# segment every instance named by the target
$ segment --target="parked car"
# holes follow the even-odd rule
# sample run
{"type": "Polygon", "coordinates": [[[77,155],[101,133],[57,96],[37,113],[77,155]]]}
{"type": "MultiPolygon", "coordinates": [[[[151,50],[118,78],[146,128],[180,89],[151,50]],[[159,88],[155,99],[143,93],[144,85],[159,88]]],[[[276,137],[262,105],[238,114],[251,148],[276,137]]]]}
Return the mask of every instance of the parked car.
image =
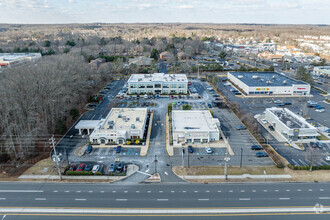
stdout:
{"type": "Polygon", "coordinates": [[[263,150],[263,148],[259,145],[252,145],[251,148],[251,150],[263,150]]]}
{"type": "Polygon", "coordinates": [[[242,93],[237,91],[238,92],[234,92],[236,96],[237,95],[242,95],[242,93]]]}
{"type": "Polygon", "coordinates": [[[193,153],[194,151],[193,147],[190,145],[188,147],[188,151],[189,153],[193,153]]]}
{"type": "Polygon", "coordinates": [[[122,148],[119,144],[116,148],[116,153],[120,153],[122,148]]]}
{"type": "Polygon", "coordinates": [[[212,154],[213,152],[213,150],[209,147],[205,147],[205,149],[208,154],[212,154]]]}
{"type": "Polygon", "coordinates": [[[126,173],[127,171],[127,166],[126,164],[123,168],[123,172],[126,173]]]}
{"type": "Polygon", "coordinates": [[[208,107],[211,108],[212,108],[212,104],[210,103],[208,103],[208,107]]]}
{"type": "Polygon", "coordinates": [[[314,111],[322,113],[323,112],[325,112],[325,110],[323,109],[317,109],[314,111]]]}
{"type": "Polygon", "coordinates": [[[239,130],[246,130],[246,127],[242,125],[241,126],[237,126],[236,129],[239,130]]]}
{"type": "Polygon", "coordinates": [[[318,146],[316,142],[310,142],[310,146],[313,148],[317,148],[318,146]]]}
{"type": "Polygon", "coordinates": [[[282,104],[287,105],[292,105],[292,103],[290,102],[285,102],[282,104]]]}
{"type": "Polygon", "coordinates": [[[77,168],[77,166],[72,164],[73,165],[70,165],[69,171],[75,171],[77,168]]]}
{"type": "Polygon", "coordinates": [[[318,141],[316,143],[317,147],[322,148],[324,147],[323,143],[322,143],[318,141]]]}
{"type": "Polygon", "coordinates": [[[92,145],[88,145],[88,147],[87,147],[85,152],[86,154],[90,154],[91,153],[93,148],[92,149],[92,145]]]}
{"type": "Polygon", "coordinates": [[[274,127],[270,125],[270,126],[267,127],[272,131],[275,131],[274,127]]]}
{"type": "Polygon", "coordinates": [[[264,152],[257,152],[256,155],[256,157],[268,157],[268,154],[264,152]]]}
{"type": "Polygon", "coordinates": [[[86,164],[85,169],[84,167],[84,171],[91,171],[92,169],[92,165],[90,164],[86,164]]]}
{"type": "Polygon", "coordinates": [[[99,171],[100,169],[100,165],[94,165],[92,169],[92,172],[95,173],[99,171]]]}
{"type": "Polygon", "coordinates": [[[277,104],[279,104],[283,102],[280,100],[274,100],[274,103],[277,104]]]}
{"type": "Polygon", "coordinates": [[[282,103],[281,103],[276,105],[279,107],[284,107],[286,105],[282,103]]]}
{"type": "Polygon", "coordinates": [[[113,163],[112,162],[109,166],[108,172],[111,173],[113,173],[115,170],[115,164],[113,163]]]}
{"type": "Polygon", "coordinates": [[[121,172],[123,171],[123,166],[124,166],[122,162],[120,162],[116,167],[116,172],[120,173],[121,172]]]}
{"type": "Polygon", "coordinates": [[[318,109],[323,109],[325,108],[321,105],[315,105],[315,108],[318,109]]]}
{"type": "Polygon", "coordinates": [[[325,158],[326,161],[330,161],[330,155],[327,155],[325,158]]]}
{"type": "Polygon", "coordinates": [[[76,171],[83,171],[85,167],[85,164],[83,163],[81,163],[78,167],[76,171]]]}

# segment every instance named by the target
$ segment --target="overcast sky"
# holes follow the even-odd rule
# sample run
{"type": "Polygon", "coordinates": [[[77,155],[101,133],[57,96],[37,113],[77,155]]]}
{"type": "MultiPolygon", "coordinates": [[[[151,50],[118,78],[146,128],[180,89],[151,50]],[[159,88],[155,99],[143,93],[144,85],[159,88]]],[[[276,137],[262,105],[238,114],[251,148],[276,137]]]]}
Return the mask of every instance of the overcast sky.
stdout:
{"type": "Polygon", "coordinates": [[[291,24],[330,24],[330,0],[0,0],[0,23],[88,23],[95,22],[118,23],[134,23],[138,22],[151,23],[181,22],[206,23],[268,23],[291,24]]]}

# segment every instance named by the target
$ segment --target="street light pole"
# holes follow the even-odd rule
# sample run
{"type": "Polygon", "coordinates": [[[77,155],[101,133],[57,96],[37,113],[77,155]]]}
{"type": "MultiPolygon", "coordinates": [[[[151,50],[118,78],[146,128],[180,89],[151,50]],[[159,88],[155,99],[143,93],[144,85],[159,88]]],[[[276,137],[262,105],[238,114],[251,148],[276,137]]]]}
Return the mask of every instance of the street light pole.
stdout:
{"type": "Polygon", "coordinates": [[[224,167],[225,180],[228,180],[227,167],[227,166],[229,160],[228,156],[228,152],[226,149],[225,158],[225,169],[224,167]]]}
{"type": "Polygon", "coordinates": [[[182,147],[182,168],[184,168],[184,147],[182,147]]]}
{"type": "Polygon", "coordinates": [[[241,152],[240,163],[240,167],[242,167],[242,162],[243,152],[243,148],[241,148],[241,152]]]}
{"type": "Polygon", "coordinates": [[[58,171],[60,179],[61,181],[62,179],[62,175],[59,163],[59,156],[57,154],[56,148],[56,144],[55,139],[53,134],[52,137],[48,140],[51,142],[49,142],[51,146],[50,147],[54,149],[55,159],[56,160],[56,164],[58,171]]]}

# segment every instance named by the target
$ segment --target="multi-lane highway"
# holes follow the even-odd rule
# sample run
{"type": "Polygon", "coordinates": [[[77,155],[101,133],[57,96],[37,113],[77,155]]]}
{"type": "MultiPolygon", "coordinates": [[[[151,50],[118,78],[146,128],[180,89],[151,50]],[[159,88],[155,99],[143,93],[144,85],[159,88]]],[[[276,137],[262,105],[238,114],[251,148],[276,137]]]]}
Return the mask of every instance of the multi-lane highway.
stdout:
{"type": "Polygon", "coordinates": [[[312,214],[321,213],[320,217],[330,213],[330,183],[255,183],[237,184],[233,183],[223,184],[140,184],[133,185],[73,183],[29,183],[9,182],[0,184],[0,213],[7,216],[3,219],[25,219],[20,217],[25,216],[26,218],[39,219],[62,219],[58,217],[79,217],[87,219],[93,219],[97,217],[116,216],[133,216],[137,217],[148,216],[179,217],[180,215],[193,217],[195,215],[203,219],[203,216],[240,216],[245,217],[258,215],[271,216],[293,214],[302,215],[298,218],[311,219],[303,214],[312,214]]]}

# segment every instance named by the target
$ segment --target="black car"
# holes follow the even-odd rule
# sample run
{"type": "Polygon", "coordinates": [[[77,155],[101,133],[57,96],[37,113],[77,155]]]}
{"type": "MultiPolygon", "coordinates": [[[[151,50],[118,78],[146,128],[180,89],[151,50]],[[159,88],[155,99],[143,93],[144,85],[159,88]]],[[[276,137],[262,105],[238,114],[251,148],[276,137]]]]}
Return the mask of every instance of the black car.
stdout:
{"type": "Polygon", "coordinates": [[[287,105],[292,105],[292,103],[290,102],[285,102],[282,104],[287,105]]]}
{"type": "Polygon", "coordinates": [[[318,146],[316,142],[310,142],[310,146],[313,148],[317,148],[318,146]]]}
{"type": "Polygon", "coordinates": [[[90,164],[86,164],[84,170],[85,171],[91,171],[92,169],[92,165],[90,164]]]}
{"type": "Polygon", "coordinates": [[[123,171],[123,168],[124,166],[122,162],[120,162],[116,167],[116,172],[118,172],[119,173],[123,171]]]}
{"type": "Polygon", "coordinates": [[[270,125],[270,126],[267,127],[272,131],[275,131],[274,127],[270,125]]]}
{"type": "Polygon", "coordinates": [[[251,150],[263,150],[263,148],[259,145],[253,145],[252,147],[251,145],[251,150]]]}

